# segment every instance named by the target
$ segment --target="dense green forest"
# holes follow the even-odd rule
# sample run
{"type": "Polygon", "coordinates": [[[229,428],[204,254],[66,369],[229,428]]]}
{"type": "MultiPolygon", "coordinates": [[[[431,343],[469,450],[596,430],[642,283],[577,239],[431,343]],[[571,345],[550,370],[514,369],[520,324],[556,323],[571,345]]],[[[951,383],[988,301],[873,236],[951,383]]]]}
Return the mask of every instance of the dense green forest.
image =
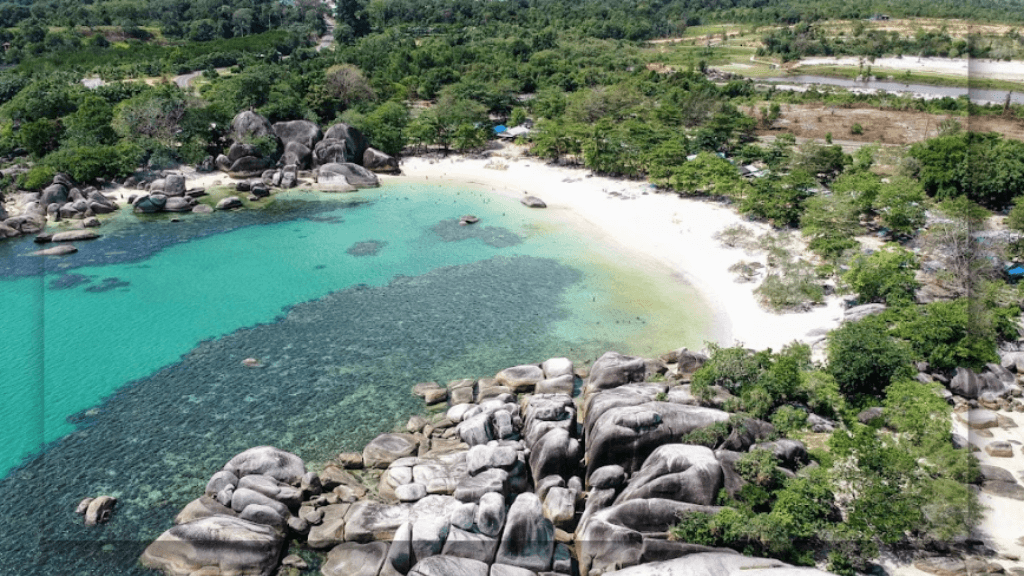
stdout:
{"type": "Polygon", "coordinates": [[[694,376],[694,393],[706,398],[717,385],[733,393],[732,412],[771,420],[781,433],[806,434],[810,412],[836,420],[841,428],[814,454],[817,470],[793,479],[779,476],[770,457],[757,453],[741,466],[751,483],[721,515],[686,518],[676,532],[688,541],[727,546],[808,564],[827,556],[831,569],[843,573],[865,566],[881,546],[920,546],[965,535],[978,515],[968,484],[978,476],[973,456],[949,443],[950,408],[929,385],[913,380],[915,360],[942,372],[997,361],[997,342],[1014,338],[1024,293],[1000,279],[998,262],[1024,252],[1017,244],[997,255],[967,247],[947,268],[954,299],[924,304],[914,302],[920,258],[905,246],[953,245],[992,211],[1010,210],[1010,228],[1024,231],[1024,142],[966,130],[968,117],[984,114],[1024,117],[1016,106],[977,106],[960,97],[925,101],[902,97],[758,89],[750,80],[712,81],[702,63],[665,73],[648,70],[643,41],[711,22],[797,26],[767,32],[765,52],[782,55],[862,53],[862,47],[950,56],[970,53],[972,45],[939,33],[902,37],[864,31],[856,50],[816,34],[813,23],[824,18],[864,18],[881,12],[897,17],[972,18],[1017,23],[1024,17],[1020,2],[742,0],[594,1],[343,0],[337,7],[334,49],[313,49],[325,28],[323,4],[256,0],[211,2],[99,0],[91,3],[52,1],[0,4],[0,32],[7,68],[0,72],[0,155],[26,171],[3,182],[8,190],[40,190],[60,171],[81,183],[125,177],[141,169],[158,170],[224,153],[230,120],[241,110],[253,109],[274,122],[302,118],[326,124],[341,120],[364,131],[373,145],[393,155],[425,150],[478,152],[491,138],[493,125],[532,122],[530,153],[547,160],[586,167],[596,173],[649,180],[663,191],[725,200],[750,217],[808,237],[816,262],[797,259],[782,240],[755,237],[741,229],[723,232],[723,241],[768,250],[771,269],[758,291],[768,306],[789,310],[822,300],[825,279],[856,295],[857,301],[887,303],[887,313],[839,329],[829,338],[827,366],[813,363],[805,346],[756,353],[739,348],[714,348],[709,364],[694,376]],[[830,141],[799,143],[780,131],[772,143],[757,141],[756,132],[773,128],[781,106],[806,102],[949,114],[939,136],[892,153],[867,145],[851,156],[830,141]],[[893,245],[869,255],[860,253],[857,235],[881,235],[893,245]],[[864,486],[841,514],[832,501],[850,481],[864,486]],[[886,421],[859,423],[857,412],[881,404],[894,415],[886,421]],[[943,213],[951,223],[924,230],[927,209],[943,213]],[[172,75],[203,71],[187,89],[171,81],[172,75]],[[741,177],[736,165],[764,166],[763,178],[741,177]],[[98,75],[106,84],[88,89],[80,80],[98,75]]]}

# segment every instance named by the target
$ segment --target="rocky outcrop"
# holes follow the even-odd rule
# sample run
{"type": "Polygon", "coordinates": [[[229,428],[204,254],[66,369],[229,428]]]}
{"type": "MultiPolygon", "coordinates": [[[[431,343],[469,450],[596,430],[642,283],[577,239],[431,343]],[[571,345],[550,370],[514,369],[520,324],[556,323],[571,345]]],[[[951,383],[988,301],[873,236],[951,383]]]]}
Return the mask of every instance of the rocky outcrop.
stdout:
{"type": "Polygon", "coordinates": [[[683,557],[606,572],[606,576],[690,576],[703,575],[726,576],[827,576],[831,573],[807,567],[795,567],[777,560],[744,556],[731,551],[716,551],[691,554],[683,557]]]}
{"type": "Polygon", "coordinates": [[[379,179],[374,173],[356,164],[350,163],[328,163],[320,167],[317,176],[317,183],[326,188],[343,188],[347,187],[362,188],[379,187],[379,179]]]}
{"type": "Polygon", "coordinates": [[[142,565],[148,568],[162,570],[165,574],[187,576],[195,574],[224,575],[271,576],[276,569],[284,541],[284,535],[273,527],[229,516],[216,515],[172,527],[146,548],[141,558],[142,565]]]}
{"type": "Polygon", "coordinates": [[[396,174],[400,172],[398,159],[373,148],[367,148],[363,154],[361,164],[366,168],[371,171],[379,173],[396,174]]]}
{"type": "Polygon", "coordinates": [[[292,121],[278,122],[272,125],[273,132],[287,149],[288,145],[293,143],[301,145],[305,149],[311,151],[319,141],[323,139],[323,134],[318,126],[314,123],[307,120],[296,120],[292,121]]]}
{"type": "MultiPolygon", "coordinates": [[[[507,368],[492,378],[452,380],[445,389],[434,382],[416,384],[412,392],[431,402],[447,401],[444,411],[410,417],[404,433],[381,433],[359,453],[340,453],[317,474],[309,473],[298,456],[264,446],[240,453],[209,479],[204,494],[179,513],[175,525],[147,549],[143,562],[171,574],[222,573],[208,559],[223,553],[240,574],[271,573],[286,541],[328,552],[322,573],[389,576],[475,574],[490,576],[569,575],[594,576],[642,564],[649,567],[725,551],[667,539],[669,531],[684,513],[717,514],[720,509],[711,505],[722,490],[734,495],[747,483],[736,469],[748,450],[772,450],[788,475],[806,463],[806,450],[801,443],[784,439],[766,441],[772,426],[758,420],[733,418],[719,410],[669,400],[682,385],[672,378],[694,368],[700,357],[677,351],[670,362],[607,353],[590,371],[583,423],[578,422],[574,364],[565,357],[507,368]],[[680,443],[686,433],[728,420],[730,432],[712,448],[680,443]],[[252,543],[233,553],[220,533],[252,543]],[[571,383],[557,392],[538,392],[542,382],[571,383]],[[667,382],[646,381],[654,374],[666,376],[667,382]]],[[[988,481],[993,491],[1012,492],[1017,485],[995,470],[988,481]]]]}
{"type": "Polygon", "coordinates": [[[331,126],[325,131],[323,142],[327,144],[322,148],[319,144],[316,149],[323,149],[322,153],[313,152],[319,166],[329,162],[347,163],[358,163],[362,162],[365,152],[369,148],[369,144],[365,137],[359,130],[344,123],[338,123],[331,126]]]}
{"type": "Polygon", "coordinates": [[[232,141],[237,142],[251,142],[256,139],[276,137],[273,127],[266,118],[252,111],[242,111],[233,118],[229,135],[232,141]]]}

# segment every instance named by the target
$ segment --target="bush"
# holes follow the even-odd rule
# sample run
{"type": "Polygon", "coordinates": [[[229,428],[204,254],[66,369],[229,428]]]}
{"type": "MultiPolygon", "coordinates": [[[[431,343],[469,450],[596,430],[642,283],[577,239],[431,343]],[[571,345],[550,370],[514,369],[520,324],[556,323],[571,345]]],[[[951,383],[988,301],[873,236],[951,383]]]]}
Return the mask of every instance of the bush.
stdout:
{"type": "Polygon", "coordinates": [[[808,415],[804,410],[790,406],[781,406],[772,415],[771,422],[776,429],[780,434],[787,435],[792,432],[801,430],[807,426],[808,415]]]}
{"type": "Polygon", "coordinates": [[[849,398],[864,396],[880,397],[894,377],[913,375],[910,366],[912,356],[907,346],[890,335],[888,325],[878,316],[871,316],[860,321],[847,323],[830,333],[828,345],[828,371],[834,377],[840,392],[849,398]]]}
{"type": "Polygon", "coordinates": [[[915,353],[937,370],[950,370],[958,366],[978,368],[989,362],[998,362],[994,329],[990,324],[990,311],[985,309],[980,302],[962,298],[954,301],[934,302],[921,307],[913,307],[905,310],[895,331],[898,336],[909,342],[915,353]]]}
{"type": "Polygon", "coordinates": [[[857,123],[856,123],[852,125],[850,130],[851,134],[856,135],[862,135],[864,131],[864,130],[861,124],[857,123]]]}
{"type": "Polygon", "coordinates": [[[880,250],[868,255],[859,255],[851,262],[850,269],[843,275],[843,279],[857,295],[859,303],[883,302],[890,306],[913,304],[915,291],[920,285],[915,279],[915,271],[918,266],[917,258],[913,253],[895,245],[889,245],[886,249],[880,250]]]}
{"type": "Polygon", "coordinates": [[[29,171],[19,176],[17,187],[31,191],[39,191],[51,184],[56,173],[52,167],[46,165],[38,164],[29,169],[29,171]]]}
{"type": "Polygon", "coordinates": [[[99,178],[111,178],[128,176],[135,171],[143,155],[142,149],[134,145],[123,143],[114,146],[64,147],[46,157],[45,162],[54,170],[65,173],[75,181],[81,183],[90,183],[99,178]]]}

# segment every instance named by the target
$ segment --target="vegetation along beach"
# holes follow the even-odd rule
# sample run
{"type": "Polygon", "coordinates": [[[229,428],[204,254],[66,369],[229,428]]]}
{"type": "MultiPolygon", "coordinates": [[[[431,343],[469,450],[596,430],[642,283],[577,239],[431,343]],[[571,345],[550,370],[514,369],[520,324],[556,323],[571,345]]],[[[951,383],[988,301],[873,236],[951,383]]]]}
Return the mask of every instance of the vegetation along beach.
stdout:
{"type": "Polygon", "coordinates": [[[1024,387],[1024,95],[1024,4],[1018,0],[657,0],[416,0],[93,0],[22,0],[0,4],[0,292],[7,320],[0,350],[0,575],[339,576],[891,576],[1024,575],[1024,387]]]}

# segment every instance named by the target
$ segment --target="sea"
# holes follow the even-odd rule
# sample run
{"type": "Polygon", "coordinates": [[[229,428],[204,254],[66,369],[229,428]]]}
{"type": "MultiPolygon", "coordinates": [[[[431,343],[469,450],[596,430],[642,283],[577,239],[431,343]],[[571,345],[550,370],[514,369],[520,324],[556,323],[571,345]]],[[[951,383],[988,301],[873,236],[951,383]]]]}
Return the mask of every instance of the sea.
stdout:
{"type": "Polygon", "coordinates": [[[210,214],[140,215],[123,210],[105,219],[99,240],[77,243],[80,252],[67,257],[38,257],[31,237],[0,241],[0,300],[4,319],[0,353],[0,574],[81,575],[150,574],[136,563],[143,549],[165,529],[184,504],[201,495],[208,478],[235,454],[255,445],[271,445],[299,454],[314,471],[338,452],[356,450],[379,433],[402,428],[410,415],[424,412],[423,403],[409,392],[417,382],[489,377],[505,367],[564,356],[586,365],[608,350],[652,356],[682,346],[701,348],[712,332],[710,309],[691,286],[638,255],[626,253],[562,211],[528,209],[514,199],[466,186],[415,184],[391,178],[380,188],[347,195],[294,190],[276,195],[259,208],[210,214]],[[80,499],[101,494],[119,498],[110,523],[88,529],[74,512],[80,499]],[[466,213],[480,218],[477,224],[459,225],[466,213]]]}

